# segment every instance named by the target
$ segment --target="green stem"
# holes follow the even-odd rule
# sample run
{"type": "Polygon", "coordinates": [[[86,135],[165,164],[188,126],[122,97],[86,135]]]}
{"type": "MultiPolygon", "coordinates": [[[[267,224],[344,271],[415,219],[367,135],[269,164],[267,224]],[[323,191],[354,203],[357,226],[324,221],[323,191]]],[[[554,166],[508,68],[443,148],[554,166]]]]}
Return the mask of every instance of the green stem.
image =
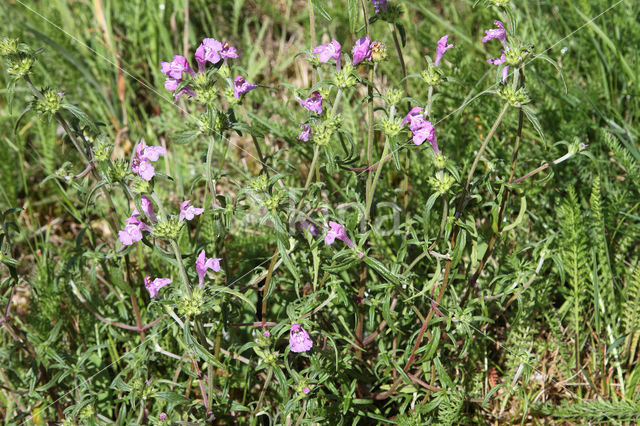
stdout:
{"type": "Polygon", "coordinates": [[[368,222],[370,215],[370,210],[376,187],[381,171],[383,167],[383,161],[387,154],[389,149],[389,137],[386,137],[385,143],[379,165],[376,170],[375,175],[370,188],[369,194],[366,201],[365,214],[365,222],[368,222]]]}
{"type": "MultiPolygon", "coordinates": [[[[366,198],[365,215],[365,222],[368,222],[370,215],[370,210],[377,183],[383,167],[383,162],[388,153],[390,144],[390,138],[387,136],[385,140],[385,143],[378,167],[376,169],[375,175],[366,198]]],[[[389,115],[391,120],[393,120],[395,115],[395,107],[391,106],[389,115]]]]}
{"type": "MultiPolygon", "coordinates": [[[[186,269],[183,262],[181,253],[176,241],[172,239],[170,241],[170,245],[176,259],[183,284],[188,296],[191,296],[191,284],[187,274],[186,269]]],[[[149,195],[156,205],[157,205],[161,219],[166,222],[167,220],[167,216],[166,211],[161,201],[155,192],[153,192],[149,195]]]]}
{"type": "Polygon", "coordinates": [[[498,127],[505,115],[508,109],[509,104],[505,104],[486,137],[483,142],[476,156],[469,172],[467,178],[464,189],[465,194],[467,191],[469,186],[476,168],[489,142],[495,133],[498,127]]]}
{"type": "MultiPolygon", "coordinates": [[[[374,115],[373,106],[373,87],[374,69],[372,66],[369,71],[368,100],[367,114],[369,119],[367,137],[367,159],[368,167],[371,168],[373,164],[373,152],[374,126],[373,113],[374,115]]],[[[372,183],[372,178],[370,172],[368,172],[366,183],[366,200],[372,197],[371,191],[372,183]]],[[[378,168],[379,170],[383,164],[379,164],[378,168]]],[[[365,221],[369,218],[367,213],[365,221]]]]}
{"type": "Polygon", "coordinates": [[[211,171],[211,166],[214,146],[215,142],[215,138],[212,136],[210,136],[210,140],[208,146],[206,158],[206,173],[207,185],[212,198],[212,208],[215,208],[216,197],[215,196],[215,188],[213,182],[211,171]]]}
{"type": "Polygon", "coordinates": [[[262,405],[266,391],[269,386],[271,380],[273,376],[273,367],[269,367],[266,380],[262,390],[260,394],[258,403],[254,412],[254,415],[258,413],[262,405]]]}

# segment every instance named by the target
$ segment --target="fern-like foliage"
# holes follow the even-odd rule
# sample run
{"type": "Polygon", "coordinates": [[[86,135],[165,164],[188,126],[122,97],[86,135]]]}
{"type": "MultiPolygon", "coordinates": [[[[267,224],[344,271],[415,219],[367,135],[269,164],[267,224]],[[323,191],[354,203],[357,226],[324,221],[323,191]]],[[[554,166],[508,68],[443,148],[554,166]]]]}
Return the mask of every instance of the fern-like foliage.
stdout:
{"type": "Polygon", "coordinates": [[[629,421],[640,420],[640,405],[636,403],[624,401],[612,402],[598,400],[596,401],[584,401],[568,403],[558,406],[554,406],[549,404],[537,406],[534,406],[533,411],[545,415],[561,418],[588,421],[605,421],[609,420],[624,421],[629,421]]]}
{"type": "Polygon", "coordinates": [[[640,164],[636,158],[611,134],[608,132],[603,132],[603,140],[608,149],[612,152],[615,159],[623,166],[627,173],[629,180],[638,188],[640,188],[640,184],[638,179],[640,179],[640,164]]]}
{"type": "Polygon", "coordinates": [[[600,303],[597,309],[601,309],[606,316],[606,312],[617,312],[616,308],[615,285],[613,278],[613,274],[606,237],[605,224],[604,216],[601,199],[601,189],[600,178],[596,177],[593,182],[590,200],[592,217],[591,228],[591,234],[594,245],[598,267],[598,286],[602,299],[606,303],[600,303]]]}
{"type": "Polygon", "coordinates": [[[583,309],[587,306],[585,294],[589,286],[587,280],[589,272],[587,261],[590,257],[590,252],[587,247],[585,235],[585,228],[577,195],[574,189],[570,187],[567,192],[567,197],[559,209],[560,217],[560,224],[562,237],[561,242],[561,259],[569,281],[571,298],[569,306],[565,306],[570,310],[570,320],[574,332],[575,344],[574,351],[576,366],[579,362],[579,353],[581,329],[584,323],[584,314],[583,309]]]}
{"type": "Polygon", "coordinates": [[[640,338],[640,330],[636,330],[640,327],[640,260],[637,260],[635,268],[626,288],[625,294],[624,317],[624,332],[629,335],[626,340],[626,346],[629,351],[629,366],[634,360],[638,342],[640,338]]]}

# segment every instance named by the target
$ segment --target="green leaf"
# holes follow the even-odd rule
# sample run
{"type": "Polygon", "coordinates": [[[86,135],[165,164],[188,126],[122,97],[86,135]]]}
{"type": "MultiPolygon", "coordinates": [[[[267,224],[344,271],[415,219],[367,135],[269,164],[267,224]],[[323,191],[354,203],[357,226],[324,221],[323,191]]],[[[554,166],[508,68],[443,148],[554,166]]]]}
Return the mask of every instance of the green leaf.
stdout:
{"type": "Polygon", "coordinates": [[[351,33],[356,33],[359,15],[358,10],[358,4],[357,0],[348,0],[348,4],[347,6],[349,22],[350,30],[351,33]]]}
{"type": "Polygon", "coordinates": [[[399,279],[380,262],[376,259],[368,256],[364,258],[365,263],[381,275],[386,279],[396,285],[399,285],[400,283],[399,279]]]}
{"type": "Polygon", "coordinates": [[[406,31],[404,27],[401,23],[396,23],[396,27],[400,36],[402,47],[405,47],[406,45],[406,31]]]}
{"type": "Polygon", "coordinates": [[[325,9],[322,4],[324,0],[311,0],[314,7],[314,10],[318,12],[322,17],[328,21],[332,21],[332,18],[325,9]]]}
{"type": "Polygon", "coordinates": [[[520,210],[516,219],[513,223],[508,225],[503,228],[503,232],[507,232],[513,229],[521,223],[525,215],[527,206],[526,197],[523,195],[521,198],[521,203],[520,210]]]}
{"type": "Polygon", "coordinates": [[[229,288],[229,287],[220,286],[216,286],[211,290],[215,293],[216,292],[220,292],[229,294],[235,297],[240,299],[249,305],[254,312],[256,312],[256,308],[252,301],[245,295],[235,290],[229,288]]]}
{"type": "Polygon", "coordinates": [[[196,139],[202,133],[198,130],[190,130],[183,132],[173,135],[172,138],[173,142],[174,142],[178,144],[185,144],[191,142],[196,139]]]}

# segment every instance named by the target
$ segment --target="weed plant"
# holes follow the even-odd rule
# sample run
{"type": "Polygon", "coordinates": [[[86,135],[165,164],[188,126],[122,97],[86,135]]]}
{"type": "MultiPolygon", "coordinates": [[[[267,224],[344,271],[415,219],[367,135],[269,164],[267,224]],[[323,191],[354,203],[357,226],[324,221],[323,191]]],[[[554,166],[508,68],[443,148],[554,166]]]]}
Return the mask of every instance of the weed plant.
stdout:
{"type": "Polygon", "coordinates": [[[640,3],[634,0],[529,2],[520,0],[438,1],[371,0],[67,1],[6,0],[0,4],[2,75],[0,122],[0,412],[6,425],[37,424],[452,424],[633,423],[640,419],[640,214],[639,89],[640,3]]]}

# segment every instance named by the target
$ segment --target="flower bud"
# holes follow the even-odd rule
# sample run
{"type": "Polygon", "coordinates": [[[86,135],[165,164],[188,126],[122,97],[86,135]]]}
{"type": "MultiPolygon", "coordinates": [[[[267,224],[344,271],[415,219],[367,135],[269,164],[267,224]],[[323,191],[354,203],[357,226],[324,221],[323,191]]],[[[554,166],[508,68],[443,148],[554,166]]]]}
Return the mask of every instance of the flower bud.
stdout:
{"type": "Polygon", "coordinates": [[[152,185],[150,181],[147,181],[136,175],[132,182],[131,187],[134,193],[139,194],[148,194],[152,192],[152,185]]]}
{"type": "Polygon", "coordinates": [[[43,99],[38,99],[35,104],[35,110],[38,114],[46,116],[53,115],[60,109],[61,105],[61,97],[57,93],[50,89],[47,89],[43,94],[43,99]]]}
{"type": "Polygon", "coordinates": [[[390,119],[386,117],[381,119],[381,123],[383,128],[384,133],[389,137],[393,137],[402,131],[403,127],[402,120],[403,119],[399,118],[390,119]]]}
{"type": "Polygon", "coordinates": [[[512,86],[506,85],[501,88],[498,92],[499,96],[506,101],[512,106],[516,108],[520,108],[521,106],[530,102],[530,99],[525,89],[520,87],[518,90],[513,90],[512,86]]]}
{"type": "Polygon", "coordinates": [[[0,55],[5,56],[16,55],[18,52],[18,40],[10,38],[5,38],[0,41],[0,55]]]}
{"type": "Polygon", "coordinates": [[[439,153],[434,155],[434,165],[437,170],[442,170],[445,168],[446,162],[446,157],[441,153],[439,153]]]}
{"type": "Polygon", "coordinates": [[[446,194],[455,182],[455,178],[449,174],[441,170],[439,170],[434,177],[429,178],[429,182],[434,188],[436,192],[440,195],[446,194]]]}
{"type": "Polygon", "coordinates": [[[173,216],[165,220],[159,220],[155,225],[153,229],[152,233],[155,238],[164,239],[171,239],[175,240],[178,236],[181,229],[184,223],[176,216],[173,216]]]}
{"type": "Polygon", "coordinates": [[[18,78],[23,77],[29,74],[32,66],[34,62],[34,58],[30,56],[25,56],[18,58],[14,59],[10,59],[8,63],[8,68],[7,72],[12,75],[18,78]]]}
{"type": "Polygon", "coordinates": [[[230,78],[231,74],[231,71],[229,66],[225,64],[218,69],[218,75],[223,78],[230,78]]]}
{"type": "Polygon", "coordinates": [[[350,62],[344,65],[341,71],[336,73],[334,77],[334,84],[338,87],[343,89],[347,88],[352,87],[356,84],[356,80],[353,74],[354,69],[350,62]]]}
{"type": "Polygon", "coordinates": [[[399,90],[395,89],[390,89],[386,92],[385,97],[385,101],[389,106],[398,105],[401,101],[403,97],[403,92],[399,90]]]}
{"type": "Polygon", "coordinates": [[[202,307],[205,301],[204,298],[204,293],[202,289],[196,286],[189,297],[185,295],[179,300],[178,305],[178,310],[181,315],[192,317],[199,315],[202,311],[202,307]]]}
{"type": "Polygon", "coordinates": [[[427,85],[432,86],[438,86],[442,82],[442,78],[443,72],[440,68],[433,65],[429,64],[428,68],[422,71],[421,76],[427,85]]]}
{"type": "Polygon", "coordinates": [[[111,164],[107,170],[107,174],[110,180],[113,182],[123,181],[131,172],[130,170],[129,163],[122,160],[117,160],[111,164]]]}
{"type": "Polygon", "coordinates": [[[374,63],[384,61],[388,59],[387,49],[385,45],[377,41],[373,41],[370,45],[371,53],[371,58],[374,63]]]}

